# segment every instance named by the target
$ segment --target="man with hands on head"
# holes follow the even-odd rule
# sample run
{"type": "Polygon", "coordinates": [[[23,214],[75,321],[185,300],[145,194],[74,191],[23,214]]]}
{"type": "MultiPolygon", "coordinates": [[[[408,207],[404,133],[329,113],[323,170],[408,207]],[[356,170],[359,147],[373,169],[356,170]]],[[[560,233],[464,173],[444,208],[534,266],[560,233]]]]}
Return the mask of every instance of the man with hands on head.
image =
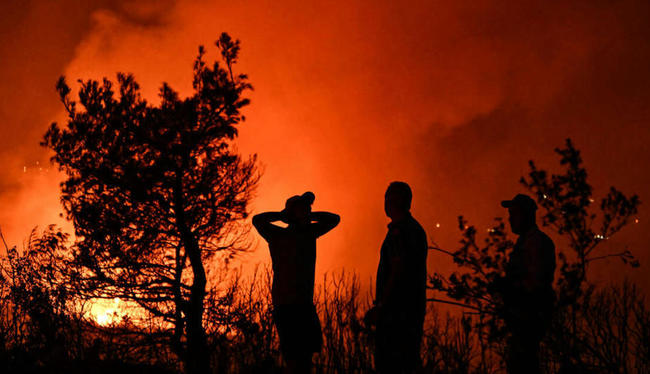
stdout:
{"type": "Polygon", "coordinates": [[[314,281],[316,254],[316,239],[336,227],[340,221],[340,216],[327,212],[312,212],[311,208],[316,196],[311,192],[307,192],[302,195],[293,196],[286,201],[284,210],[277,212],[264,212],[253,217],[253,224],[259,233],[268,243],[272,261],[273,274],[272,295],[274,321],[279,335],[281,351],[288,373],[309,373],[311,369],[311,361],[313,353],[319,352],[322,345],[321,325],[313,303],[314,281]],[[287,227],[278,226],[273,222],[285,222],[287,227]]]}

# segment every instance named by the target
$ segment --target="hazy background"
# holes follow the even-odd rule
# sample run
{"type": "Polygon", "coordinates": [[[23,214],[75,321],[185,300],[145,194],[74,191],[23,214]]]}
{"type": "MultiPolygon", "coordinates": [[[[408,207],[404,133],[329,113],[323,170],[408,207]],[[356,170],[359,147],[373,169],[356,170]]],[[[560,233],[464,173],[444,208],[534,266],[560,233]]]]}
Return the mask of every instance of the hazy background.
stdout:
{"type": "MultiPolygon", "coordinates": [[[[238,72],[248,73],[255,88],[238,141],[242,154],[258,153],[265,170],[252,211],[280,210],[288,196],[310,190],[316,193],[315,209],[333,211],[343,216],[340,226],[319,241],[317,273],[345,268],[359,272],[365,281],[374,275],[387,222],[383,212],[383,193],[390,180],[406,180],[414,190],[413,212],[435,242],[448,249],[456,249],[459,236],[456,217],[461,214],[482,229],[496,216],[505,214],[498,202],[521,191],[518,179],[527,172],[527,161],[534,158],[540,167],[560,170],[554,149],[570,136],[581,151],[598,197],[612,184],[649,202],[650,121],[650,6],[647,1],[529,2],[525,5],[491,1],[454,2],[428,1],[397,2],[385,1],[227,1],[93,1],[46,1],[1,2],[0,53],[0,161],[4,167],[0,179],[0,225],[10,244],[20,245],[33,226],[57,223],[71,229],[59,216],[58,183],[61,178],[38,143],[50,122],[64,119],[54,87],[58,75],[65,74],[69,81],[107,76],[114,80],[116,71],[133,72],[146,97],[155,101],[159,85],[165,80],[183,94],[190,94],[192,63],[200,43],[206,45],[214,58],[214,41],[222,30],[243,41],[238,72]]],[[[630,278],[647,286],[650,266],[648,205],[642,204],[638,224],[629,225],[609,246],[630,248],[641,261],[642,269],[627,271],[616,261],[595,268],[600,280],[630,278]]],[[[270,259],[263,241],[253,253],[240,257],[245,268],[270,259]]],[[[453,269],[449,260],[430,251],[428,271],[453,269]]]]}

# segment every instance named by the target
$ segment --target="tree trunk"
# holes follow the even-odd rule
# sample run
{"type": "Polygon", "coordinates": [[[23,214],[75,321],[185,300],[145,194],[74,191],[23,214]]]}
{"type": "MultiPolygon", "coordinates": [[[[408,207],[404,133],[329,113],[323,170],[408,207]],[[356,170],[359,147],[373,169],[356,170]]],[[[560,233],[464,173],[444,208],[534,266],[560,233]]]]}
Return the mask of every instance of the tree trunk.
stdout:
{"type": "Polygon", "coordinates": [[[187,315],[186,304],[183,298],[182,291],[182,275],[185,262],[185,255],[181,253],[182,244],[179,244],[176,249],[175,258],[176,263],[175,268],[173,288],[175,308],[174,317],[174,333],[172,339],[172,347],[175,353],[185,361],[185,357],[186,353],[184,349],[182,340],[185,327],[185,321],[184,314],[187,315]]]}
{"type": "Polygon", "coordinates": [[[186,311],[186,351],[184,356],[185,362],[185,370],[187,374],[206,374],[210,373],[210,363],[205,332],[202,323],[204,307],[203,303],[206,295],[206,286],[207,282],[205,270],[202,261],[201,250],[195,237],[187,224],[184,209],[184,201],[182,193],[182,184],[179,173],[177,177],[177,187],[175,190],[175,210],[177,225],[179,230],[181,241],[193,272],[193,282],[191,288],[189,302],[184,310],[186,311]]]}
{"type": "Polygon", "coordinates": [[[192,268],[194,273],[187,316],[187,374],[206,374],[210,372],[210,366],[205,333],[202,322],[204,307],[203,303],[206,293],[205,289],[206,285],[206,277],[204,268],[199,253],[189,256],[192,268]]]}

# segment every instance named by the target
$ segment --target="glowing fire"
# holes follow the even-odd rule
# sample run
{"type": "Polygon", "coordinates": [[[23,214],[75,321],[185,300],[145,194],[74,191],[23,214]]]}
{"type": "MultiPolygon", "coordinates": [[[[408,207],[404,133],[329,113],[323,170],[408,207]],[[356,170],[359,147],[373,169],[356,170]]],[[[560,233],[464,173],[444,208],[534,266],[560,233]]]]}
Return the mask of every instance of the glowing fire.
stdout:
{"type": "Polygon", "coordinates": [[[115,298],[112,300],[99,300],[93,303],[90,310],[90,316],[100,325],[105,326],[117,323],[124,317],[122,302],[119,298],[115,298]]]}

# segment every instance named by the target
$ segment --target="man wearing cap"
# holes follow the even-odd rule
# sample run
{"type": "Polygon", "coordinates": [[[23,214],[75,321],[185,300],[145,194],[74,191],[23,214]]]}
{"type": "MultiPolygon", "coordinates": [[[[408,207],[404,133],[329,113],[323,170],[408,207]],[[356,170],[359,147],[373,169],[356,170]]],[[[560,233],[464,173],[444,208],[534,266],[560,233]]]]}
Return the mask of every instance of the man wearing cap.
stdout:
{"type": "Polygon", "coordinates": [[[253,224],[259,233],[268,243],[272,261],[273,274],[272,295],[274,321],[279,335],[281,351],[288,373],[309,373],[311,368],[311,360],[313,353],[320,351],[322,344],[322,338],[320,322],[313,303],[314,281],[316,254],[316,239],[337,226],[340,220],[338,215],[326,212],[312,212],[311,207],[315,198],[313,193],[307,191],[304,195],[290,197],[285,204],[285,209],[280,212],[268,212],[259,214],[253,217],[253,224]],[[289,224],[286,228],[272,224],[279,221],[289,224]]]}
{"type": "Polygon", "coordinates": [[[503,297],[505,310],[504,317],[509,336],[506,361],[508,373],[539,373],[539,346],[550,324],[555,297],[552,286],[555,268],[555,248],[552,240],[537,227],[536,220],[537,204],[528,195],[518,194],[511,200],[502,201],[501,205],[508,209],[511,229],[519,237],[515,244],[506,267],[506,273],[498,288],[503,297]]]}
{"type": "Polygon", "coordinates": [[[376,326],[375,349],[374,359],[377,372],[381,374],[388,373],[393,374],[414,373],[421,366],[420,351],[426,307],[426,283],[427,271],[426,264],[428,245],[426,234],[421,226],[410,213],[412,194],[409,185],[403,182],[392,182],[386,190],[384,204],[385,213],[391,220],[388,226],[388,232],[381,247],[376,283],[376,296],[373,308],[368,311],[365,318],[366,325],[376,326]]]}

